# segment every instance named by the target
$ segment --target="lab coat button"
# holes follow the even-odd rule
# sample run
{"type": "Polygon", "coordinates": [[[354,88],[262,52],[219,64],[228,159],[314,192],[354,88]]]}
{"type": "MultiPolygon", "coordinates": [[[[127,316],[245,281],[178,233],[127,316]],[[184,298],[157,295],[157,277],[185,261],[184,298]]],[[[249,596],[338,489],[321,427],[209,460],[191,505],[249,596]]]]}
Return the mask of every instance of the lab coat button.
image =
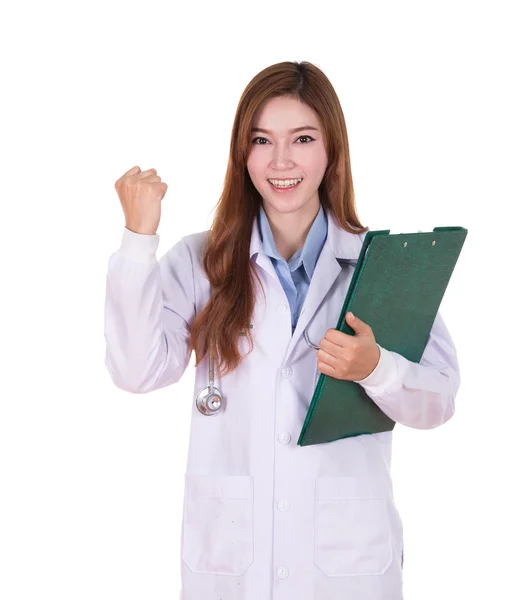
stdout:
{"type": "Polygon", "coordinates": [[[292,375],[292,371],[293,372],[291,367],[286,367],[282,369],[281,374],[283,377],[288,378],[292,375]]]}
{"type": "Polygon", "coordinates": [[[286,500],[282,500],[278,502],[278,507],[280,511],[288,511],[290,507],[290,502],[286,500]]]}
{"type": "Polygon", "coordinates": [[[287,432],[281,432],[278,437],[278,441],[282,444],[287,444],[289,443],[291,439],[291,435],[287,432]]]}
{"type": "Polygon", "coordinates": [[[277,573],[277,574],[280,579],[284,579],[288,577],[289,573],[288,569],[282,566],[278,568],[277,573]]]}
{"type": "Polygon", "coordinates": [[[286,304],[279,304],[276,309],[278,314],[280,315],[284,314],[287,310],[287,308],[286,304]]]}

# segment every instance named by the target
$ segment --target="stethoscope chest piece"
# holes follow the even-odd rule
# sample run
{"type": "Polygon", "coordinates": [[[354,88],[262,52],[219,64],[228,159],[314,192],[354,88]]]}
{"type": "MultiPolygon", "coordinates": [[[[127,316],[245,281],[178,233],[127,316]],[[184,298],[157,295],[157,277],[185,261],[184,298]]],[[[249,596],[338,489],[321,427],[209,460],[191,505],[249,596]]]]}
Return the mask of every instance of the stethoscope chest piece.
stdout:
{"type": "Polygon", "coordinates": [[[201,390],[196,397],[196,406],[200,413],[206,416],[210,416],[218,414],[223,404],[223,400],[221,392],[214,385],[214,365],[213,354],[210,350],[209,355],[209,377],[208,386],[201,390]]]}
{"type": "Polygon", "coordinates": [[[220,391],[216,387],[208,386],[199,392],[196,399],[197,408],[203,415],[210,416],[218,413],[222,404],[222,399],[220,391]]]}

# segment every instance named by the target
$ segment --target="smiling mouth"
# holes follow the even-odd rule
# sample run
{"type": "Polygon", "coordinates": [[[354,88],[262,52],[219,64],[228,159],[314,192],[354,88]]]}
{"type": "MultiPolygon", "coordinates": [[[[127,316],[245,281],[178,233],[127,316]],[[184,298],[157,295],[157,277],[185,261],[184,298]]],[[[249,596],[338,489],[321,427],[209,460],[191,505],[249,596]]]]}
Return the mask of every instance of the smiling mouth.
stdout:
{"type": "Polygon", "coordinates": [[[269,179],[268,181],[273,188],[279,190],[287,190],[294,189],[303,182],[303,178],[301,178],[298,182],[292,185],[284,186],[286,185],[277,185],[273,184],[269,179]]]}

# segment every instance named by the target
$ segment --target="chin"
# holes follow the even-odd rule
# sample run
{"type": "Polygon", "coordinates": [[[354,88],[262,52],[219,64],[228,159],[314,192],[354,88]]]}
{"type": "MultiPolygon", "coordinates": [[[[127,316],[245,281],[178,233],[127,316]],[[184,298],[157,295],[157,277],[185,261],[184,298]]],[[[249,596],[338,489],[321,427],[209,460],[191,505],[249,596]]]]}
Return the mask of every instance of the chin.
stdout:
{"type": "Polygon", "coordinates": [[[282,201],[283,202],[268,201],[264,200],[264,206],[265,208],[269,206],[273,211],[278,212],[284,214],[296,212],[303,210],[308,206],[308,202],[291,202],[293,201],[288,202],[282,201]]]}

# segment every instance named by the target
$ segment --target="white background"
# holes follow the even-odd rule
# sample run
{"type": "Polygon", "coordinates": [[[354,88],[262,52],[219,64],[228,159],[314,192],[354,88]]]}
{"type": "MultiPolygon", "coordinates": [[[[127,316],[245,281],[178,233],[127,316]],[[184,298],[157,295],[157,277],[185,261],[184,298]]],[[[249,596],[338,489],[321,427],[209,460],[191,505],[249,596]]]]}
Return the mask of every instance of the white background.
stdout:
{"type": "Polygon", "coordinates": [[[395,426],[393,470],[396,502],[405,527],[405,597],[410,600],[506,597],[510,587],[509,430],[511,419],[509,376],[509,223],[511,136],[509,75],[511,46],[504,2],[364,2],[198,3],[177,7],[173,2],[138,2],[24,2],[3,9],[0,19],[1,81],[1,259],[4,284],[1,296],[0,533],[0,596],[3,600],[34,599],[157,600],[178,599],[181,512],[195,356],[179,384],[147,395],[133,395],[114,387],[104,365],[104,298],[108,258],[120,245],[125,220],[113,184],[130,167],[155,168],[169,187],[163,202],[158,258],[183,236],[209,227],[222,188],[235,109],[246,85],[261,69],[284,60],[313,62],[325,72],[337,91],[347,124],[357,205],[363,225],[403,233],[454,224],[468,228],[468,236],[440,309],[458,350],[462,379],[453,419],[437,430],[421,431],[395,426]]]}

